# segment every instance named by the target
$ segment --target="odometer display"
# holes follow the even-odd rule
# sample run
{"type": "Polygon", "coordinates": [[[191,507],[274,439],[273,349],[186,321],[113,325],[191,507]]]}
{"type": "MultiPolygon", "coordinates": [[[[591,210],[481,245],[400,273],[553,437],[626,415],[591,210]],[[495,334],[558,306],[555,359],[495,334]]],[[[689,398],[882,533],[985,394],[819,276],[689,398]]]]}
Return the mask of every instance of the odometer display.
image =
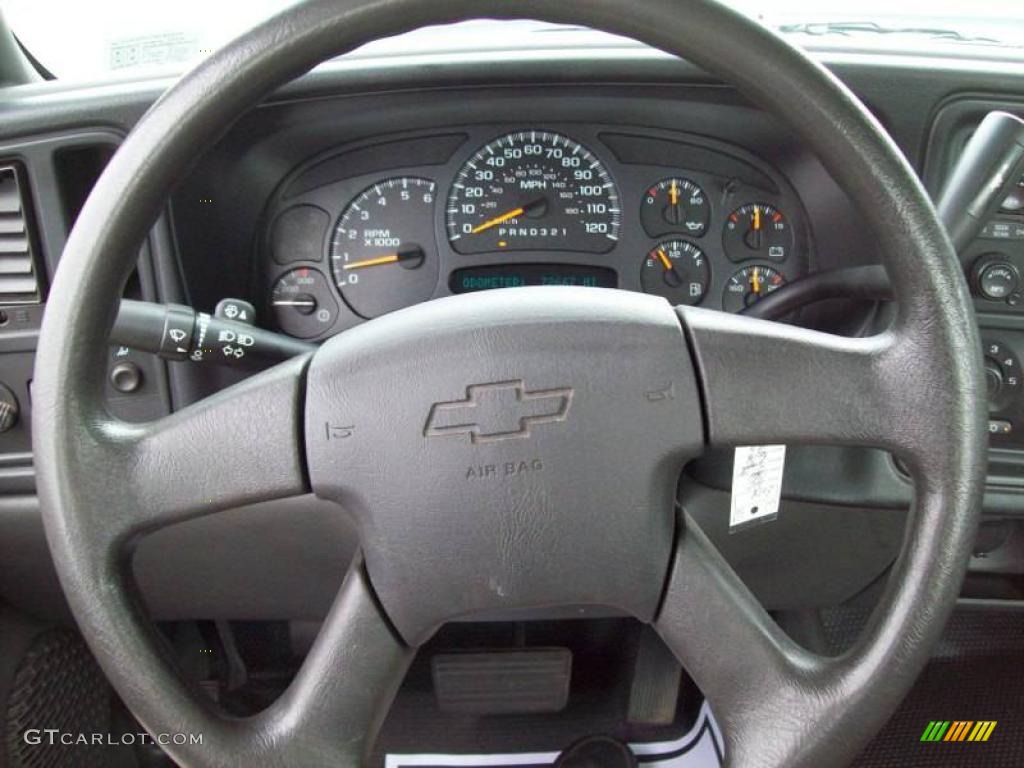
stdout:
{"type": "Polygon", "coordinates": [[[501,264],[478,267],[472,267],[455,270],[450,276],[449,285],[451,291],[456,294],[503,288],[534,286],[567,286],[617,288],[617,276],[614,270],[604,267],[563,265],[557,264],[501,264]]]}
{"type": "Polygon", "coordinates": [[[621,217],[618,191],[606,169],[591,152],[578,143],[560,134],[544,131],[524,131],[506,135],[489,143],[470,158],[457,174],[447,201],[446,220],[448,235],[453,248],[462,254],[502,251],[568,251],[603,253],[612,249],[617,241],[621,217]]]}

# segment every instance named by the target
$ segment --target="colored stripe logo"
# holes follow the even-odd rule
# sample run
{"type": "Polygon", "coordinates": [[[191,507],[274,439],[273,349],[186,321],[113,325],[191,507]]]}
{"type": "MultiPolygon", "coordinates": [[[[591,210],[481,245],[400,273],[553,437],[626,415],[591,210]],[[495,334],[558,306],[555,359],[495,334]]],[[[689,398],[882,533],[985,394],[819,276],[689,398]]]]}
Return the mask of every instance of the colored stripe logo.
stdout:
{"type": "Polygon", "coordinates": [[[920,739],[923,742],[936,742],[940,741],[953,742],[983,742],[988,741],[998,721],[930,721],[920,739]]]}

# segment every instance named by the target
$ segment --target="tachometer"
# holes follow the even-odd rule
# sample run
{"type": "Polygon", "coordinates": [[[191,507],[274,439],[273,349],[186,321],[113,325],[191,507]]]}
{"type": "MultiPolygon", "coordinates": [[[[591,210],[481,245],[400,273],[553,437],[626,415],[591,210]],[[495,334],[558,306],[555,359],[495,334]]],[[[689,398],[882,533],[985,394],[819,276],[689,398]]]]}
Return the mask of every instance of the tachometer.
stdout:
{"type": "Polygon", "coordinates": [[[545,131],[524,131],[508,134],[489,143],[470,158],[458,173],[449,195],[446,210],[447,231],[453,248],[463,254],[499,251],[547,250],[603,253],[612,249],[617,241],[621,217],[618,190],[603,164],[588,150],[578,143],[560,134],[545,131]]]}
{"type": "Polygon", "coordinates": [[[331,245],[331,259],[336,284],[345,301],[354,312],[366,319],[429,299],[436,286],[438,269],[434,233],[434,213],[435,183],[426,179],[407,177],[397,177],[382,180],[363,191],[346,206],[335,229],[331,245]]]}

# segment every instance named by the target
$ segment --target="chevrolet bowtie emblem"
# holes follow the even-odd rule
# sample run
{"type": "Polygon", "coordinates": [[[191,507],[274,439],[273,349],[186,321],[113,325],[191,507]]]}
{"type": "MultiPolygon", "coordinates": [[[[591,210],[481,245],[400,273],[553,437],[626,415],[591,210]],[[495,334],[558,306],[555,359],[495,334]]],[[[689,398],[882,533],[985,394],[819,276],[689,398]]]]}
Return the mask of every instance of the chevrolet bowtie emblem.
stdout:
{"type": "Polygon", "coordinates": [[[534,425],[566,421],[569,412],[573,393],[573,388],[564,388],[530,391],[526,389],[522,380],[471,385],[466,388],[466,398],[462,400],[435,403],[430,409],[424,429],[424,437],[430,437],[466,434],[474,444],[517,438],[528,438],[534,425]]]}

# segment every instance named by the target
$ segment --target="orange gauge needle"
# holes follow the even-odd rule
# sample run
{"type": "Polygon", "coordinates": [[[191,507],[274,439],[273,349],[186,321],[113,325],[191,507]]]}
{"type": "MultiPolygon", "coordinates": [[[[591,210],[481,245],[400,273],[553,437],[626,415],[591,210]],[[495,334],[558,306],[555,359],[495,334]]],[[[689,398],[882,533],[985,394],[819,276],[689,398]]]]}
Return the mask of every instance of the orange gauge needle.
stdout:
{"type": "Polygon", "coordinates": [[[471,234],[476,234],[487,230],[519,216],[525,213],[525,207],[519,207],[493,218],[477,226],[471,230],[471,234]]]}
{"type": "Polygon", "coordinates": [[[751,282],[751,287],[754,294],[760,295],[763,284],[760,278],[757,266],[752,269],[751,282]]]}
{"type": "Polygon", "coordinates": [[[399,254],[395,253],[387,255],[343,264],[343,270],[359,269],[369,267],[399,262],[400,258],[399,254]]]}
{"type": "Polygon", "coordinates": [[[672,271],[674,268],[672,263],[663,249],[659,249],[657,252],[660,260],[664,266],[667,271],[672,271]]]}
{"type": "Polygon", "coordinates": [[[755,231],[761,229],[761,211],[759,207],[755,206],[754,208],[753,221],[753,228],[755,231]]]}
{"type": "Polygon", "coordinates": [[[544,197],[538,199],[488,220],[478,225],[471,230],[469,234],[477,234],[486,231],[507,221],[523,215],[534,215],[543,213],[546,208],[544,197]]]}
{"type": "Polygon", "coordinates": [[[677,205],[678,201],[678,188],[675,180],[673,180],[670,187],[670,202],[673,206],[677,205]]]}
{"type": "Polygon", "coordinates": [[[342,267],[345,271],[402,262],[404,266],[412,268],[418,267],[422,263],[424,256],[423,250],[418,245],[410,245],[402,248],[398,252],[343,264],[342,267]]]}

